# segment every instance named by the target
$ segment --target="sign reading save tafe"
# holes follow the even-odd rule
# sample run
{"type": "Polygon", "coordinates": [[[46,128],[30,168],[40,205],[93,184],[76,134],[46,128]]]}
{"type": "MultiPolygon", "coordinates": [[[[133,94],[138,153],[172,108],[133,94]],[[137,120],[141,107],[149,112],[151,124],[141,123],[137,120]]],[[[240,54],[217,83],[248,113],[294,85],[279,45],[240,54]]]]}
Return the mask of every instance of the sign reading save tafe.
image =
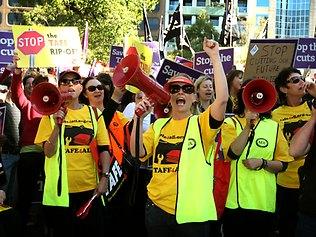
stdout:
{"type": "Polygon", "coordinates": [[[25,26],[13,25],[12,30],[17,51],[19,57],[18,66],[23,68],[32,67],[41,67],[72,66],[79,66],[81,62],[82,51],[79,33],[77,27],[55,27],[33,26],[25,26]]]}

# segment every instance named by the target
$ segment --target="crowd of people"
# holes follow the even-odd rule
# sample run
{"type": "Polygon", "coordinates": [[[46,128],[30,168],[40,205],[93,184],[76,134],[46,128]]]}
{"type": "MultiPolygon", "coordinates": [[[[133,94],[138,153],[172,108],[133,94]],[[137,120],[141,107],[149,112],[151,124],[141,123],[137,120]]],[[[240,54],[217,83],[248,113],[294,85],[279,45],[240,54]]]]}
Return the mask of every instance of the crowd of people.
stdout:
{"type": "Polygon", "coordinates": [[[40,220],[40,236],[122,236],[126,232],[131,235],[152,237],[169,236],[199,237],[262,236],[278,236],[283,237],[316,235],[316,173],[314,128],[316,123],[316,83],[306,80],[298,69],[290,67],[282,69],[274,81],[277,103],[266,111],[256,111],[249,107],[243,96],[248,84],[256,79],[244,77],[242,70],[233,69],[225,75],[219,54],[218,42],[204,38],[203,49],[211,59],[214,73],[211,77],[204,75],[195,80],[182,72],[168,79],[162,88],[170,95],[167,117],[159,118],[154,116],[153,102],[141,91],[131,95],[124,86],[115,86],[110,75],[105,73],[84,78],[75,70],[68,70],[56,75],[57,80],[51,80],[52,75],[43,75],[35,70],[24,71],[17,67],[18,58],[14,56],[13,63],[6,67],[0,78],[0,105],[6,109],[3,132],[0,138],[1,153],[0,160],[0,236],[28,236],[30,226],[36,224],[31,218],[31,208],[35,200],[41,203],[36,213],[40,220]],[[34,98],[34,94],[47,90],[48,99],[51,94],[60,99],[58,106],[48,101],[48,108],[43,109],[34,98]]]}

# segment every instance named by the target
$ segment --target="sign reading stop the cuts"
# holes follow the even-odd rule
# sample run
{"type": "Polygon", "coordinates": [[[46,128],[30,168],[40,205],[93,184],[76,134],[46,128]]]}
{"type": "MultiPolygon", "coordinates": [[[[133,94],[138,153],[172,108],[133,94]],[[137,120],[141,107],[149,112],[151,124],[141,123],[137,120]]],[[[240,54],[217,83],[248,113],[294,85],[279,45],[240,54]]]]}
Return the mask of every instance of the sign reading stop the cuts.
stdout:
{"type": "Polygon", "coordinates": [[[17,48],[25,55],[32,55],[37,54],[45,47],[45,43],[44,36],[39,33],[35,31],[24,31],[17,39],[17,48]]]}

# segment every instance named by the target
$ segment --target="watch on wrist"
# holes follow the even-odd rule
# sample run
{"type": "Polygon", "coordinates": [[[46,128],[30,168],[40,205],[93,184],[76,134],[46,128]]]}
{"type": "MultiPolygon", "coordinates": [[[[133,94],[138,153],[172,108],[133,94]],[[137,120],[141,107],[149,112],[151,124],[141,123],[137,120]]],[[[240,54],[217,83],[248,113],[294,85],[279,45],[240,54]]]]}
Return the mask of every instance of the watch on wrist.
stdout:
{"type": "Polygon", "coordinates": [[[109,178],[110,174],[109,172],[104,172],[100,174],[100,177],[104,177],[109,178]]]}

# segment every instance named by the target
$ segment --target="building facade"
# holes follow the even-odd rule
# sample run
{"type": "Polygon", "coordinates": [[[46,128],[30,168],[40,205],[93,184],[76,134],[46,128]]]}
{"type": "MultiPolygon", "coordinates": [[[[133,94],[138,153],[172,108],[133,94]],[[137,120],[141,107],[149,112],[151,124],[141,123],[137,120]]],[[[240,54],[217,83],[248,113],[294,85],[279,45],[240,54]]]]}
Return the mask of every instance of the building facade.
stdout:
{"type": "Polygon", "coordinates": [[[0,0],[0,21],[1,19],[0,25],[2,30],[10,30],[12,25],[21,25],[26,24],[24,23],[22,15],[25,10],[26,11],[31,10],[36,4],[40,4],[42,0],[27,0],[23,1],[15,0],[0,0]]]}

